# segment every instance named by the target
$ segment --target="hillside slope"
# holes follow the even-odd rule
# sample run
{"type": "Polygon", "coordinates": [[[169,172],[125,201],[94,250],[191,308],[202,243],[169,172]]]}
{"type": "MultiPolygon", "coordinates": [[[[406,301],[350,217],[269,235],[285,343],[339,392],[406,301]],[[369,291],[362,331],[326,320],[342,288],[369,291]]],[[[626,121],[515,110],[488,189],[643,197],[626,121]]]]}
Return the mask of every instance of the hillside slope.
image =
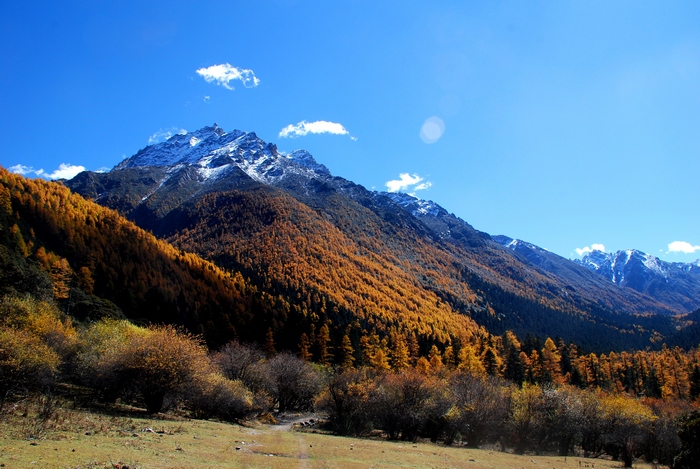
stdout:
{"type": "MultiPolygon", "coordinates": [[[[248,230],[273,230],[274,238],[260,232],[256,239],[264,247],[254,246],[256,252],[272,260],[262,270],[262,262],[244,261],[248,254],[243,250],[232,256],[242,268],[243,275],[231,264],[226,271],[197,255],[178,249],[129,222],[116,212],[84,199],[58,183],[27,179],[0,169],[0,180],[2,252],[6,261],[2,273],[31,269],[37,279],[33,283],[43,285],[32,290],[6,275],[1,286],[6,293],[29,293],[37,295],[53,287],[52,294],[73,315],[89,317],[102,314],[95,307],[99,303],[106,309],[104,314],[125,315],[133,320],[180,324],[193,331],[203,333],[211,346],[220,345],[235,337],[263,342],[269,329],[280,347],[295,349],[302,334],[310,335],[325,324],[331,324],[336,335],[341,335],[351,328],[356,341],[369,331],[415,333],[423,344],[475,341],[476,336],[488,335],[467,316],[455,313],[433,293],[417,288],[409,277],[383,267],[373,268],[372,261],[355,255],[353,243],[339,233],[311,243],[319,250],[318,259],[308,268],[289,257],[285,244],[276,243],[288,227],[279,221],[294,211],[294,217],[314,219],[310,225],[322,223],[314,212],[284,205],[294,200],[257,200],[242,193],[222,196],[224,211],[216,216],[222,219],[214,226],[232,228],[222,222],[225,216],[232,217],[248,230]],[[290,281],[282,285],[277,279],[286,278],[281,272],[290,269],[299,273],[293,279],[329,276],[352,278],[357,288],[354,302],[364,304],[362,308],[321,292],[311,283],[304,289],[290,281]],[[344,272],[358,273],[348,262],[363,262],[369,265],[360,278],[347,277],[344,272]],[[231,206],[227,197],[240,197],[238,212],[229,210],[231,206]]],[[[234,244],[226,242],[224,252],[233,253],[234,244]]],[[[333,227],[326,222],[325,230],[333,234],[333,227]]],[[[218,198],[212,193],[214,206],[218,198]]],[[[298,242],[304,237],[293,236],[298,242]]]]}

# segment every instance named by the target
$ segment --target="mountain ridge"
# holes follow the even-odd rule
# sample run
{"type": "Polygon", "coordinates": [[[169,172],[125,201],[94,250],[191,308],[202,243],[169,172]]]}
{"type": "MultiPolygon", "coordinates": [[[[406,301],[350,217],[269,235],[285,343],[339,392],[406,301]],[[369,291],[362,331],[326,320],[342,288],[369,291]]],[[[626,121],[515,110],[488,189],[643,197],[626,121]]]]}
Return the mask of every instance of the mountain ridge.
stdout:
{"type": "Polygon", "coordinates": [[[619,288],[588,269],[543,250],[537,252],[540,263],[506,247],[495,238],[472,227],[437,204],[400,193],[375,192],[333,174],[302,149],[285,155],[253,133],[237,131],[228,134],[215,125],[143,149],[107,173],[84,172],[64,183],[73,190],[119,212],[142,227],[184,249],[191,250],[227,268],[244,268],[252,275],[259,272],[259,284],[277,286],[274,294],[295,295],[294,288],[306,289],[312,284],[327,299],[337,298],[336,306],[350,314],[347,299],[356,297],[351,289],[369,280],[363,272],[363,257],[376,256],[384,276],[400,272],[414,288],[434,294],[457,314],[466,314],[496,334],[511,329],[520,334],[548,335],[574,339],[591,348],[605,347],[604,343],[620,339],[644,348],[655,333],[672,334],[675,326],[664,317],[688,312],[668,306],[645,294],[619,288]],[[348,253],[337,267],[348,274],[348,290],[342,290],[332,279],[338,275],[314,260],[314,256],[333,256],[332,251],[317,252],[304,241],[304,236],[317,240],[318,245],[333,246],[329,236],[348,239],[348,253]],[[239,202],[263,212],[240,214],[251,219],[250,227],[229,218],[230,230],[220,223],[228,210],[240,210],[239,202]],[[284,264],[262,252],[276,244],[299,256],[284,264]],[[301,277],[289,266],[295,264],[318,267],[321,277],[301,277]],[[321,230],[322,223],[309,221],[317,218],[332,223],[321,230]],[[308,208],[317,215],[299,217],[308,208]],[[557,320],[563,314],[568,323],[557,320]],[[220,207],[223,200],[232,205],[220,207]]]}

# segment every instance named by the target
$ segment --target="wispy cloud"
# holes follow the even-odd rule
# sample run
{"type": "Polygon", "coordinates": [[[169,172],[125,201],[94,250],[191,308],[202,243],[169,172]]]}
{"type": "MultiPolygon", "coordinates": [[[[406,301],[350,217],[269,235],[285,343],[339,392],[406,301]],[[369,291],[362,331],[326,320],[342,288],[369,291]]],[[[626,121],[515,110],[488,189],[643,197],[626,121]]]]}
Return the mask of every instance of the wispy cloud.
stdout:
{"type": "Polygon", "coordinates": [[[230,82],[237,80],[241,81],[244,87],[249,88],[256,87],[260,82],[253,71],[249,69],[241,69],[225,63],[198,69],[196,73],[203,77],[208,82],[213,82],[230,90],[234,89],[230,82]]]}
{"type": "MultiPolygon", "coordinates": [[[[313,134],[321,134],[326,133],[338,135],[350,135],[349,133],[342,124],[326,121],[320,121],[308,122],[304,120],[296,124],[291,124],[285,127],[280,131],[279,136],[281,138],[290,138],[305,136],[310,133],[313,134]]],[[[351,136],[352,141],[357,139],[351,136]]]]}
{"type": "Polygon", "coordinates": [[[432,183],[428,181],[424,182],[424,178],[416,174],[411,175],[408,173],[401,173],[398,180],[391,180],[386,182],[385,185],[389,192],[404,192],[413,193],[417,191],[429,189],[432,185],[432,183]]]}
{"type": "Polygon", "coordinates": [[[697,251],[700,251],[700,246],[695,245],[695,246],[685,241],[674,241],[668,245],[668,253],[680,253],[691,254],[697,251]]]}
{"type": "Polygon", "coordinates": [[[582,256],[586,254],[594,251],[598,251],[605,252],[605,248],[603,244],[593,244],[589,247],[590,246],[586,246],[583,248],[576,248],[575,250],[579,256],[582,256]]]}
{"type": "Polygon", "coordinates": [[[10,167],[9,170],[14,173],[26,176],[31,176],[42,177],[48,179],[71,179],[78,174],[86,169],[84,166],[61,163],[57,169],[50,173],[48,173],[42,169],[35,169],[32,167],[19,164],[10,167]]]}
{"type": "Polygon", "coordinates": [[[36,170],[32,167],[19,164],[9,167],[10,172],[17,174],[24,175],[22,176],[31,175],[40,176],[44,174],[44,170],[42,169],[36,170]]]}
{"type": "Polygon", "coordinates": [[[148,140],[148,144],[151,145],[165,141],[172,137],[172,136],[177,134],[184,135],[188,131],[184,129],[172,128],[165,130],[161,129],[150,136],[148,140]]]}

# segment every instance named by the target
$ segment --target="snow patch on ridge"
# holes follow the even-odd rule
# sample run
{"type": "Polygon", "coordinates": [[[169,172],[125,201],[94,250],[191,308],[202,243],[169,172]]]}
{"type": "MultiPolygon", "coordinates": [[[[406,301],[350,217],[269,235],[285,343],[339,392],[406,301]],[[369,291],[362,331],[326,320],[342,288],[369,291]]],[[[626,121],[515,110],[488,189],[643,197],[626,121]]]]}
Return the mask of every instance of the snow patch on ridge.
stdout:
{"type": "Polygon", "coordinates": [[[416,197],[405,193],[397,192],[382,192],[381,194],[388,197],[397,204],[404,208],[417,217],[428,216],[438,217],[442,212],[447,213],[444,209],[432,201],[428,201],[416,198],[416,197]]]}

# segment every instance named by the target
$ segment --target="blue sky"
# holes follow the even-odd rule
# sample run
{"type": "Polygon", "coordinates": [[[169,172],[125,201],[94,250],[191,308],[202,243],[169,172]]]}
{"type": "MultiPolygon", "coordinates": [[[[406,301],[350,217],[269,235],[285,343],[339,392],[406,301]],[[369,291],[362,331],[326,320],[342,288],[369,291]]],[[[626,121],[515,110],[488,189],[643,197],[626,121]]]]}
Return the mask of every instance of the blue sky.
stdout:
{"type": "Polygon", "coordinates": [[[670,261],[692,261],[700,257],[700,2],[591,1],[439,2],[384,1],[138,2],[85,1],[0,3],[0,165],[37,177],[69,176],[79,165],[91,170],[112,167],[150,143],[183,129],[192,131],[217,122],[223,129],[253,131],[285,152],[305,148],[335,174],[377,190],[403,190],[434,201],[482,231],[524,239],[569,258],[600,244],[608,251],[636,248],[670,261]]]}

